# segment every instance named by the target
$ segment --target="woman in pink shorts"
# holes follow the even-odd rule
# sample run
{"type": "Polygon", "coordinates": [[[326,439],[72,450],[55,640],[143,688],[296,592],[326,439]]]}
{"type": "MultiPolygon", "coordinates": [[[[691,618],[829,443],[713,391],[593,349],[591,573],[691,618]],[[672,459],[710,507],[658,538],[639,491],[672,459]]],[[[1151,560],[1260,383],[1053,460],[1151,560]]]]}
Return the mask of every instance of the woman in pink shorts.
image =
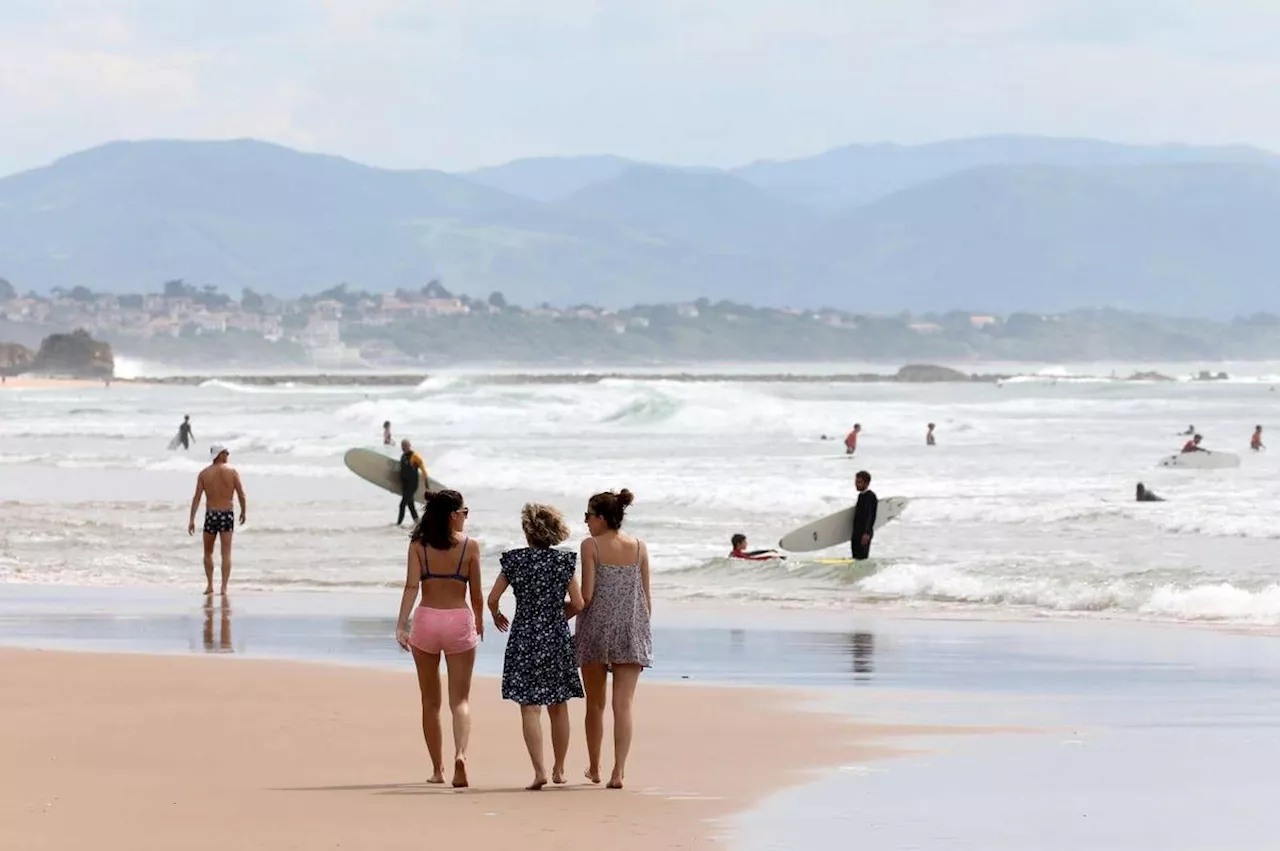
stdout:
{"type": "Polygon", "coordinates": [[[442,736],[440,713],[442,700],[439,670],[441,654],[445,657],[455,751],[453,787],[467,787],[466,754],[470,730],[469,697],[477,643],[483,638],[482,600],[479,546],[463,533],[469,510],[457,491],[444,490],[428,494],[425,510],[409,544],[406,577],[395,637],[402,648],[412,651],[421,691],[423,733],[433,765],[429,783],[443,783],[442,736]],[[410,611],[420,591],[421,603],[410,618],[410,611]]]}

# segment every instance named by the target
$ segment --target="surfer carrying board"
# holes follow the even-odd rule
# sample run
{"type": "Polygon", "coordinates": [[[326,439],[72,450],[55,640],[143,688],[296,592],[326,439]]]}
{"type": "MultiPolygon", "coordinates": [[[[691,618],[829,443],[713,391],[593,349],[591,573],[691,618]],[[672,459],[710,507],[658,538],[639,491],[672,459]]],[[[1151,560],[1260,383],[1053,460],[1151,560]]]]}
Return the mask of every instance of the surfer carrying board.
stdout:
{"type": "Polygon", "coordinates": [[[870,551],[870,547],[874,532],[878,502],[876,494],[870,490],[871,474],[864,470],[856,473],[855,484],[858,496],[854,512],[851,546],[852,557],[855,561],[868,559],[870,551]]]}
{"type": "Polygon", "coordinates": [[[174,449],[180,444],[184,450],[189,450],[191,444],[194,440],[194,434],[189,419],[189,415],[184,415],[183,421],[180,425],[175,439],[169,448],[174,449]]]}
{"type": "Polygon", "coordinates": [[[402,497],[399,507],[397,526],[402,525],[404,520],[406,509],[416,523],[419,519],[415,503],[417,490],[419,485],[419,470],[422,477],[426,479],[427,471],[423,459],[413,450],[409,439],[402,439],[401,444],[402,454],[399,466],[399,473],[402,497]]]}
{"type": "Polygon", "coordinates": [[[226,594],[232,563],[232,536],[236,525],[233,499],[238,498],[240,506],[239,524],[245,524],[247,507],[245,495],[238,472],[227,464],[229,452],[222,444],[214,444],[210,451],[214,461],[198,475],[195,492],[191,504],[188,533],[194,536],[196,527],[195,520],[201,499],[205,498],[206,510],[203,531],[203,562],[207,580],[206,595],[213,594],[213,544],[220,539],[221,546],[221,594],[226,594]]]}

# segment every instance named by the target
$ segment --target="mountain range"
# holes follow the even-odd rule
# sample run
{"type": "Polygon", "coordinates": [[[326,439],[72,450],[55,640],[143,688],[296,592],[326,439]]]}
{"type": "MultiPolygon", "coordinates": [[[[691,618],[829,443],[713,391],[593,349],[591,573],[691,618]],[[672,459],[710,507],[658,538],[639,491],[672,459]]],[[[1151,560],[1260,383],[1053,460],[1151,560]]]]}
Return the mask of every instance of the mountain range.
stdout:
{"type": "Polygon", "coordinates": [[[910,146],[849,146],[809,158],[724,169],[671,167],[606,156],[529,159],[461,174],[427,170],[387,170],[253,140],[114,142],[0,180],[0,274],[23,291],[82,285],[98,291],[152,292],[167,278],[292,297],[343,282],[369,291],[421,285],[433,277],[474,296],[497,290],[514,302],[609,305],[722,298],[768,306],[831,307],[870,312],[976,310],[1002,313],[1101,307],[1216,317],[1280,310],[1280,289],[1273,284],[1280,257],[1272,229],[1280,219],[1280,157],[1252,147],[1128,146],[1098,141],[1009,136],[910,146]]]}

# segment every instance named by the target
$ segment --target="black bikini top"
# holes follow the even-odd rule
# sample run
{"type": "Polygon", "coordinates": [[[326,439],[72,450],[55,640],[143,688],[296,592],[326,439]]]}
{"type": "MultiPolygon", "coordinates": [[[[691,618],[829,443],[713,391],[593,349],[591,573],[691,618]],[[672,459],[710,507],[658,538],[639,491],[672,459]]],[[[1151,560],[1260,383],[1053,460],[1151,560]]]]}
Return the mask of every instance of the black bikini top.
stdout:
{"type": "Polygon", "coordinates": [[[469,538],[464,537],[460,550],[460,556],[454,574],[435,574],[430,572],[429,567],[427,546],[423,544],[423,565],[421,581],[426,581],[432,579],[452,579],[467,583],[469,578],[461,572],[466,554],[469,538]]]}

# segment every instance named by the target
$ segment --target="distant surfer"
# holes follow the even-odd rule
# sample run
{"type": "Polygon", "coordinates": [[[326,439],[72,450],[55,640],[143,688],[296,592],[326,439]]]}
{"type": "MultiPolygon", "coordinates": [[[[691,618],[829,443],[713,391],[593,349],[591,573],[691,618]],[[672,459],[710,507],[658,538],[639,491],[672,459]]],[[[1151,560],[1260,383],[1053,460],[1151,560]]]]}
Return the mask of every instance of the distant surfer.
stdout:
{"type": "Polygon", "coordinates": [[[1257,425],[1250,441],[1250,446],[1251,450],[1257,452],[1265,449],[1266,448],[1262,441],[1262,437],[1263,429],[1262,425],[1257,425]]]}
{"type": "Polygon", "coordinates": [[[857,443],[861,428],[860,423],[855,423],[852,429],[846,437],[844,442],[846,449],[846,455],[855,455],[857,448],[857,443]]]}
{"type": "Polygon", "coordinates": [[[170,448],[175,448],[178,444],[185,450],[189,450],[191,444],[195,439],[191,424],[189,415],[184,415],[183,421],[180,425],[175,439],[176,443],[170,448]]]}
{"type": "Polygon", "coordinates": [[[928,423],[926,437],[926,446],[936,446],[935,429],[935,424],[931,422],[932,423],[928,423]]]}
{"type": "Polygon", "coordinates": [[[1180,452],[1184,454],[1196,452],[1208,452],[1204,449],[1200,446],[1203,437],[1199,434],[1194,434],[1191,440],[1187,441],[1180,452]]]}
{"type": "Polygon", "coordinates": [[[851,546],[853,560],[863,560],[868,559],[873,536],[878,505],[878,499],[875,493],[870,490],[871,474],[864,470],[856,473],[855,484],[858,496],[854,512],[851,546]]]}
{"type": "Polygon", "coordinates": [[[1195,435],[1196,431],[1194,424],[1188,426],[1187,430],[1181,433],[1182,435],[1187,436],[1195,435]]]}
{"type": "Polygon", "coordinates": [[[747,538],[743,533],[733,534],[731,541],[732,551],[728,557],[738,559],[753,560],[786,559],[774,550],[747,550],[747,538]]]}
{"type": "Polygon", "coordinates": [[[195,520],[201,498],[205,498],[206,509],[203,530],[203,562],[207,580],[206,595],[213,594],[213,548],[215,540],[221,540],[221,594],[226,594],[232,563],[232,538],[236,524],[233,497],[238,498],[240,506],[239,524],[243,525],[246,520],[247,503],[238,471],[228,465],[229,451],[222,444],[214,444],[210,450],[214,461],[198,475],[195,492],[191,504],[188,533],[195,535],[195,520]]]}
{"type": "Polygon", "coordinates": [[[1136,487],[1136,501],[1141,502],[1160,502],[1165,500],[1157,495],[1152,491],[1147,489],[1143,483],[1138,483],[1136,487]]]}
{"type": "Polygon", "coordinates": [[[399,508],[397,526],[402,525],[407,510],[416,524],[418,517],[415,502],[417,490],[419,485],[419,472],[424,480],[427,476],[427,471],[422,458],[412,449],[409,439],[402,439],[401,444],[402,454],[399,466],[399,474],[402,496],[399,508]]]}
{"type": "Polygon", "coordinates": [[[383,426],[383,444],[386,446],[391,446],[394,442],[393,440],[390,421],[384,421],[383,426]]]}

